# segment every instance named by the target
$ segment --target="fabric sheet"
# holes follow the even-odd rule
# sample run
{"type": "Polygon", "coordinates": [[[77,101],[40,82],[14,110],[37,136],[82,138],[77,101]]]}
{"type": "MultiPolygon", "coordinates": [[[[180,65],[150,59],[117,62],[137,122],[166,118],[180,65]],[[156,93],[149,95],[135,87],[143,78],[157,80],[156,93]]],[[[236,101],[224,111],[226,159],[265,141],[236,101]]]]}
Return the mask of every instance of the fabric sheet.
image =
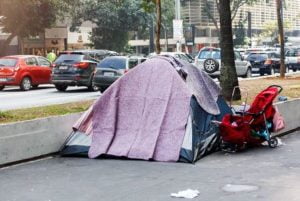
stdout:
{"type": "Polygon", "coordinates": [[[178,161],[179,155],[184,136],[187,121],[189,113],[189,105],[191,94],[184,81],[169,62],[159,58],[153,58],[141,64],[116,81],[102,96],[93,106],[92,125],[93,130],[92,143],[89,152],[89,158],[95,158],[103,154],[118,156],[124,156],[130,158],[147,160],[152,159],[158,161],[178,161]]]}

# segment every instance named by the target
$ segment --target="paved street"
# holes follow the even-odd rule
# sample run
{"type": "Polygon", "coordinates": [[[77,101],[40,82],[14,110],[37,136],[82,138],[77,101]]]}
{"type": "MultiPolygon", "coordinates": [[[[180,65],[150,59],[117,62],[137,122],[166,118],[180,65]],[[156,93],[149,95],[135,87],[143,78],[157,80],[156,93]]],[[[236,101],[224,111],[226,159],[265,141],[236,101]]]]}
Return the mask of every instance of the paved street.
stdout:
{"type": "Polygon", "coordinates": [[[43,85],[37,89],[30,90],[25,92],[20,90],[18,87],[8,87],[4,90],[0,92],[0,110],[4,111],[5,110],[24,108],[56,104],[61,104],[70,102],[74,102],[78,101],[95,99],[100,96],[100,92],[89,92],[86,87],[69,87],[66,92],[59,92],[51,85],[43,85]]]}
{"type": "Polygon", "coordinates": [[[249,150],[243,153],[233,154],[216,153],[198,161],[195,165],[180,163],[164,163],[128,160],[102,160],[98,159],[94,160],[82,158],[54,158],[7,168],[0,170],[0,201],[83,201],[87,200],[104,201],[155,201],[180,200],[175,198],[171,198],[169,194],[190,188],[200,190],[200,196],[192,200],[207,201],[230,201],[251,201],[255,200],[266,201],[300,201],[300,132],[296,133],[282,138],[285,145],[275,149],[266,147],[249,150]],[[249,185],[253,191],[243,192],[238,192],[241,188],[230,189],[230,185],[249,185]],[[227,191],[223,189],[226,185],[227,191]]]}

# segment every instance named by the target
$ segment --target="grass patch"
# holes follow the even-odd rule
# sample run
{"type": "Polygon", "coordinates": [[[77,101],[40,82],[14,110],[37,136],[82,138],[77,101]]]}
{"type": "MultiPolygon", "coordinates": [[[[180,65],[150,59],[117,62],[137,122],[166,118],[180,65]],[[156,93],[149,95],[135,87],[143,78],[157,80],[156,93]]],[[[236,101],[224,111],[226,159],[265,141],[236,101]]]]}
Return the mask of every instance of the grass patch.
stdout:
{"type": "Polygon", "coordinates": [[[63,104],[47,106],[30,108],[26,109],[22,109],[6,111],[2,112],[0,110],[0,124],[29,120],[46,117],[53,116],[64,115],[74,113],[81,112],[86,110],[92,105],[93,101],[85,101],[81,102],[78,102],[63,104]]]}
{"type": "MultiPolygon", "coordinates": [[[[246,95],[246,91],[248,91],[248,99],[247,104],[251,104],[257,94],[271,85],[279,85],[283,87],[283,91],[280,94],[280,96],[286,96],[289,100],[297,98],[300,98],[300,75],[298,74],[291,76],[287,76],[286,78],[282,79],[278,77],[271,77],[262,79],[250,80],[243,80],[239,82],[239,84],[242,89],[242,100],[240,101],[235,101],[232,103],[236,104],[240,104],[245,101],[246,95]]],[[[275,102],[278,101],[276,97],[275,102]]]]}

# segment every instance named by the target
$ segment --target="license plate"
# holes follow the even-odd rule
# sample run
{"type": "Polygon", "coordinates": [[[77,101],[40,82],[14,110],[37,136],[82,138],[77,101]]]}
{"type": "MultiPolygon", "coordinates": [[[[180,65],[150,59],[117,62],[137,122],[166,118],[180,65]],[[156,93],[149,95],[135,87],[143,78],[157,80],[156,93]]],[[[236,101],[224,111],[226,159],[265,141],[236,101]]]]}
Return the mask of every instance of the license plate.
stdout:
{"type": "Polygon", "coordinates": [[[0,78],[0,82],[6,82],[8,80],[5,78],[0,78]]]}
{"type": "Polygon", "coordinates": [[[62,70],[67,70],[68,68],[68,66],[60,66],[59,69],[62,70]]]}
{"type": "Polygon", "coordinates": [[[115,75],[115,73],[111,72],[104,72],[104,76],[110,76],[111,77],[115,75]]]}

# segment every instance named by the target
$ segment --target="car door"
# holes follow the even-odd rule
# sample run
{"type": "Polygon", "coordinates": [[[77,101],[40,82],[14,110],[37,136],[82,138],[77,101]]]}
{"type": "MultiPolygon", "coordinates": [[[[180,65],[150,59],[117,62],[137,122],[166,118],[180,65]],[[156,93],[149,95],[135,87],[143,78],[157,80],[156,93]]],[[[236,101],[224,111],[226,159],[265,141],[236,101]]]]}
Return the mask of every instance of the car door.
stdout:
{"type": "Polygon", "coordinates": [[[128,61],[128,66],[129,70],[133,68],[137,65],[138,65],[138,59],[136,58],[130,58],[128,61]]]}
{"type": "Polygon", "coordinates": [[[287,54],[287,60],[289,65],[295,65],[297,62],[297,58],[295,49],[292,49],[288,51],[287,54]]]}
{"type": "Polygon", "coordinates": [[[235,58],[235,62],[237,74],[238,76],[245,75],[248,69],[246,68],[248,68],[247,63],[247,61],[242,60],[242,59],[241,55],[237,52],[236,51],[234,52],[235,58]]]}
{"type": "Polygon", "coordinates": [[[41,78],[40,83],[47,84],[45,83],[50,83],[51,75],[52,71],[51,66],[50,60],[49,62],[46,58],[40,57],[38,57],[40,72],[41,70],[41,78]]]}
{"type": "Polygon", "coordinates": [[[25,61],[27,68],[27,72],[31,78],[31,80],[33,84],[37,84],[40,83],[41,78],[39,77],[41,77],[39,68],[37,59],[33,57],[29,57],[25,59],[25,61]]]}

